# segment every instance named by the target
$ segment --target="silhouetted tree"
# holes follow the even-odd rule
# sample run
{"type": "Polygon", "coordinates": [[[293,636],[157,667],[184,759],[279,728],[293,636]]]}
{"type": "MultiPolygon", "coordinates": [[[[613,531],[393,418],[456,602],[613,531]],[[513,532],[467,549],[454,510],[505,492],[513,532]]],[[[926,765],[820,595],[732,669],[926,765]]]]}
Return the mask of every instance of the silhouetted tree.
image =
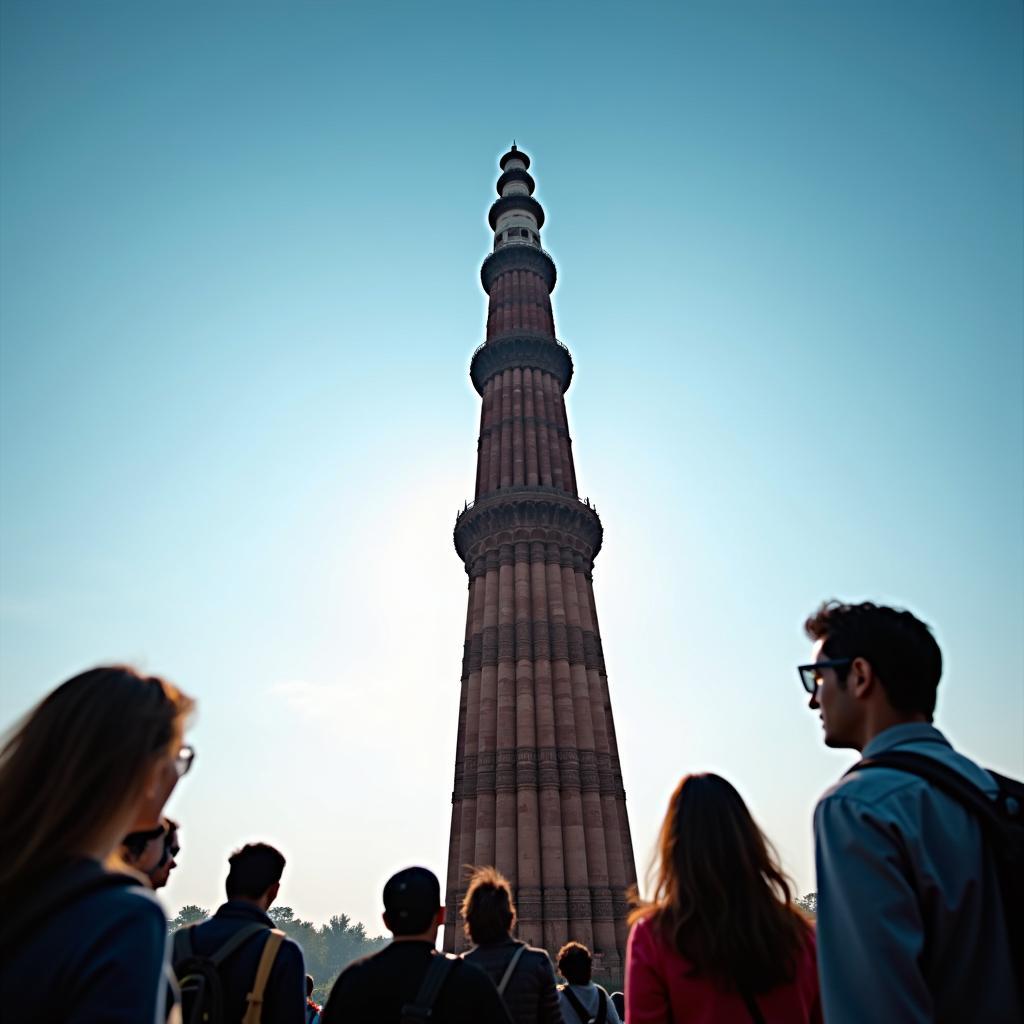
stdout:
{"type": "Polygon", "coordinates": [[[168,922],[168,929],[173,932],[183,927],[201,922],[209,918],[209,911],[196,905],[186,905],[181,908],[175,918],[168,922]]]}
{"type": "Polygon", "coordinates": [[[348,915],[333,915],[327,923],[318,928],[314,923],[296,918],[291,907],[274,907],[268,912],[277,926],[302,947],[307,971],[315,980],[314,998],[319,1002],[325,1001],[333,982],[342,969],[354,960],[378,949],[388,941],[383,937],[369,937],[362,923],[353,923],[348,915]]]}
{"type": "Polygon", "coordinates": [[[800,907],[813,917],[817,914],[817,892],[811,892],[795,900],[796,905],[800,907]]]}

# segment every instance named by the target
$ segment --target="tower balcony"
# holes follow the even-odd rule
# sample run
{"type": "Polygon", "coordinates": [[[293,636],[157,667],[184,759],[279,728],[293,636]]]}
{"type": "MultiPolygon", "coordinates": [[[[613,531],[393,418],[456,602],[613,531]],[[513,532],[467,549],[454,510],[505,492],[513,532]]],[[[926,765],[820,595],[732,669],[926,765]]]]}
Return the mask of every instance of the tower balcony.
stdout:
{"type": "Polygon", "coordinates": [[[470,575],[476,575],[488,553],[521,543],[555,544],[589,573],[602,544],[603,528],[595,506],[587,499],[578,498],[559,488],[533,485],[505,487],[473,503],[467,503],[457,517],[453,533],[455,549],[470,575]]]}
{"type": "Polygon", "coordinates": [[[515,209],[519,209],[531,214],[536,221],[538,230],[543,228],[545,217],[544,211],[539,201],[527,194],[514,194],[497,198],[490,208],[488,215],[488,221],[492,231],[496,229],[498,219],[502,214],[515,209]]]}
{"type": "Polygon", "coordinates": [[[524,242],[519,244],[507,243],[493,251],[484,259],[480,272],[482,287],[489,295],[494,282],[502,273],[512,269],[529,269],[543,278],[550,294],[554,289],[557,279],[557,270],[552,256],[545,250],[531,243],[524,242]]]}
{"type": "Polygon", "coordinates": [[[478,346],[473,355],[470,366],[470,376],[475,389],[482,396],[488,379],[507,369],[533,369],[549,373],[559,381],[563,396],[570,384],[573,374],[573,362],[568,346],[550,336],[518,333],[513,335],[492,339],[478,346]]]}

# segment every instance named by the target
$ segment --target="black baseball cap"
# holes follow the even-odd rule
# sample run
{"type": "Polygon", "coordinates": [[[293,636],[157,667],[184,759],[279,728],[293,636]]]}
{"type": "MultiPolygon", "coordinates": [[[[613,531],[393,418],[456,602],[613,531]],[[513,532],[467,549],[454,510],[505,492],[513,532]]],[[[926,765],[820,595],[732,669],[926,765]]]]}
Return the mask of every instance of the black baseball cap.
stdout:
{"type": "Polygon", "coordinates": [[[410,934],[422,931],[429,927],[441,904],[439,880],[434,873],[424,867],[410,867],[395,874],[387,882],[383,891],[384,907],[392,930],[398,934],[410,934]]]}

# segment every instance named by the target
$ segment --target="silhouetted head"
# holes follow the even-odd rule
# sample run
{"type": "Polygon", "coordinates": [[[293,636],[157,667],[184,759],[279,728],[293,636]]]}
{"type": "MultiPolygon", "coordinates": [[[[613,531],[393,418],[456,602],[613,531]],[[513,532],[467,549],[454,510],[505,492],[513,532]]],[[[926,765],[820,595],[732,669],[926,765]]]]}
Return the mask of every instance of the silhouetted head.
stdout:
{"type": "Polygon", "coordinates": [[[157,827],[165,801],[191,762],[191,750],[182,746],[184,727],[194,702],[165,679],[144,675],[127,666],[106,666],[76,675],[51,692],[10,732],[0,755],[0,848],[5,852],[0,865],[0,900],[17,890],[20,894],[75,857],[86,856],[104,860],[113,855],[121,840],[130,832],[157,827]]]}
{"type": "Polygon", "coordinates": [[[592,954],[589,948],[583,944],[575,941],[570,941],[561,947],[557,956],[557,965],[559,973],[572,985],[587,985],[591,981],[592,973],[592,954]]]}
{"type": "Polygon", "coordinates": [[[862,748],[878,731],[904,720],[932,721],[942,669],[942,653],[929,627],[909,612],[866,602],[854,605],[828,601],[805,621],[805,632],[814,642],[811,663],[801,667],[801,676],[810,694],[809,708],[820,711],[827,745],[834,747],[862,748]]]}
{"type": "Polygon", "coordinates": [[[225,885],[228,900],[245,900],[259,904],[266,911],[277,897],[283,872],[286,862],[285,857],[274,847],[265,843],[252,843],[244,846],[229,857],[229,871],[225,885]]]}
{"type": "Polygon", "coordinates": [[[501,942],[507,939],[516,921],[516,913],[509,882],[494,867],[483,867],[475,870],[470,877],[468,887],[461,909],[464,920],[465,933],[477,946],[501,942]]]}
{"type": "Polygon", "coordinates": [[[385,885],[383,895],[385,925],[394,935],[400,937],[420,935],[443,921],[443,909],[440,902],[440,886],[436,875],[424,867],[411,867],[394,874],[385,885]]]}
{"type": "Polygon", "coordinates": [[[180,851],[178,835],[179,824],[172,819],[164,817],[163,822],[165,830],[162,857],[154,869],[149,872],[150,885],[155,889],[166,886],[171,872],[177,867],[176,858],[180,851]]]}

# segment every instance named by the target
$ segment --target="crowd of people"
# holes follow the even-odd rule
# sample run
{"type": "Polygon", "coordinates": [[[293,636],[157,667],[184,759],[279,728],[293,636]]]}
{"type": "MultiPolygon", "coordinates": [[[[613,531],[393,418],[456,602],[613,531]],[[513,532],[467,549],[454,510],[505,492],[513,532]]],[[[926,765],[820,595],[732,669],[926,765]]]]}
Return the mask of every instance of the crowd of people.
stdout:
{"type": "Polygon", "coordinates": [[[513,888],[492,866],[474,870],[460,912],[471,949],[459,958],[435,948],[445,915],[438,878],[424,866],[394,874],[382,890],[384,921],[394,941],[342,970],[321,1010],[299,946],[276,928],[268,912],[278,895],[286,858],[267,843],[250,843],[230,856],[223,904],[209,920],[179,930],[168,945],[166,919],[153,891],[166,884],[179,856],[179,825],[162,814],[168,797],[196,757],[184,736],[194,701],[169,682],[122,665],[92,669],[55,688],[9,735],[0,754],[0,1002],[4,1020],[89,1024],[162,1024],[166,1021],[295,1024],[462,1024],[746,1024],[975,1022],[1021,1024],[1024,785],[984,770],[956,751],[931,722],[943,659],[931,630],[911,613],[868,603],[829,602],[806,621],[813,659],[798,669],[812,709],[820,712],[826,745],[857,750],[862,758],[820,799],[814,815],[818,903],[814,922],[797,905],[776,854],[732,783],[714,774],[686,774],[672,794],[659,837],[648,899],[633,894],[623,992],[610,993],[594,982],[592,951],[571,941],[551,956],[516,939],[513,888]]]}

